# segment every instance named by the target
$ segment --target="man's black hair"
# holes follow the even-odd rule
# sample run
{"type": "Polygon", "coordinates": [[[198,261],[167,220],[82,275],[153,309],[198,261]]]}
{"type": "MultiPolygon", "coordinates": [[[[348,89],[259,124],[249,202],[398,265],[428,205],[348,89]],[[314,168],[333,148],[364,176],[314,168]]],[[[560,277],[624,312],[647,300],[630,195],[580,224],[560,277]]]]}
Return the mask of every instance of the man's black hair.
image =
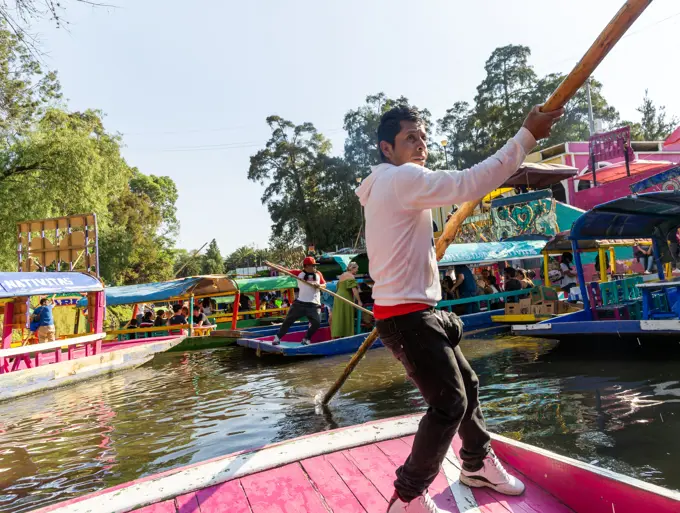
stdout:
{"type": "Polygon", "coordinates": [[[181,311],[182,307],[182,305],[180,304],[174,304],[172,308],[174,313],[179,313],[181,311]]]}
{"type": "Polygon", "coordinates": [[[39,305],[40,304],[42,306],[46,305],[48,301],[47,298],[42,298],[41,297],[39,305]]]}
{"type": "Polygon", "coordinates": [[[511,278],[515,278],[516,276],[516,271],[513,267],[509,267],[509,266],[505,268],[504,273],[505,274],[509,277],[511,278]]]}
{"type": "Polygon", "coordinates": [[[394,146],[396,136],[401,130],[401,121],[410,121],[424,124],[424,120],[418,110],[412,107],[405,105],[401,105],[393,108],[383,114],[381,118],[377,133],[378,139],[378,149],[381,162],[387,162],[387,158],[383,153],[380,147],[380,142],[385,141],[394,146]]]}

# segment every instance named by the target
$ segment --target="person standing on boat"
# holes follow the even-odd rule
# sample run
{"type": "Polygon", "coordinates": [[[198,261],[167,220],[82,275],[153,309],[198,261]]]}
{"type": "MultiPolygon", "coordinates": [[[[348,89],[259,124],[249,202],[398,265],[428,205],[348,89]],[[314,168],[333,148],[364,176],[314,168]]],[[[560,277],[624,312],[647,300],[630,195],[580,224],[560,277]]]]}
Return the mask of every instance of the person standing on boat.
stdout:
{"type": "Polygon", "coordinates": [[[38,326],[37,333],[39,343],[54,341],[56,341],[56,332],[53,315],[53,306],[47,298],[40,298],[40,306],[34,310],[33,317],[38,326]]]}
{"type": "Polygon", "coordinates": [[[561,259],[560,268],[562,273],[561,290],[568,296],[571,289],[577,285],[577,272],[573,264],[573,258],[572,254],[568,252],[564,252],[561,259]]]}
{"type": "MultiPolygon", "coordinates": [[[[333,339],[346,337],[354,335],[354,328],[355,318],[354,313],[355,309],[351,305],[339,300],[334,300],[332,308],[331,329],[331,335],[333,339]]],[[[356,276],[359,268],[357,262],[351,262],[347,267],[347,271],[340,275],[337,285],[337,294],[350,301],[355,301],[359,306],[363,306],[359,293],[358,284],[356,280],[356,276]]]]}
{"type": "MultiPolygon", "coordinates": [[[[458,265],[454,267],[454,272],[456,279],[453,285],[453,292],[458,292],[458,297],[461,299],[473,297],[477,295],[477,284],[473,273],[467,265],[458,265]]],[[[479,312],[479,303],[468,303],[464,305],[464,310],[465,314],[475,313],[479,312]]]]}
{"type": "Polygon", "coordinates": [[[533,109],[517,134],[494,155],[476,166],[464,171],[432,171],[424,167],[428,158],[427,137],[424,121],[418,111],[406,106],[398,106],[383,114],[378,129],[378,146],[382,163],[372,168],[370,176],[363,180],[356,192],[365,211],[367,248],[371,276],[373,280],[374,315],[381,340],[401,362],[429,406],[418,428],[410,455],[396,473],[395,493],[388,505],[388,513],[433,513],[440,512],[428,494],[428,488],[435,479],[457,430],[462,440],[460,480],[471,487],[488,487],[505,494],[517,495],[523,492],[524,484],[508,474],[493,453],[478,398],[478,378],[458,346],[463,330],[462,321],[454,314],[434,308],[442,296],[433,236],[431,208],[477,200],[499,186],[517,170],[538,139],[548,136],[553,122],[562,115],[562,111],[542,113],[538,107],[533,109]]]}
{"type": "Polygon", "coordinates": [[[286,317],[272,343],[274,345],[279,345],[281,340],[286,334],[294,322],[304,317],[309,320],[310,325],[305,336],[302,341],[302,345],[306,345],[310,343],[312,337],[319,327],[321,322],[320,317],[321,301],[319,287],[325,288],[326,282],[322,274],[316,270],[316,262],[314,257],[306,257],[303,262],[303,270],[290,270],[290,272],[311,285],[301,283],[300,285],[298,297],[291,306],[286,317]]]}

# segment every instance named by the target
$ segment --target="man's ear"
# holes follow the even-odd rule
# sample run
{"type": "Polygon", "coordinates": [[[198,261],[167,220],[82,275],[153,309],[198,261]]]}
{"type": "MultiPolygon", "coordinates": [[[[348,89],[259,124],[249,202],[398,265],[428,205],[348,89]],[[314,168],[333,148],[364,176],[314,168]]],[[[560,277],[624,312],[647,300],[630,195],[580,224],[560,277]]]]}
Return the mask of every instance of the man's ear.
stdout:
{"type": "Polygon", "coordinates": [[[383,140],[384,141],[380,141],[379,145],[381,150],[387,161],[391,163],[393,159],[392,160],[393,154],[393,149],[394,151],[393,145],[388,142],[383,140]]]}

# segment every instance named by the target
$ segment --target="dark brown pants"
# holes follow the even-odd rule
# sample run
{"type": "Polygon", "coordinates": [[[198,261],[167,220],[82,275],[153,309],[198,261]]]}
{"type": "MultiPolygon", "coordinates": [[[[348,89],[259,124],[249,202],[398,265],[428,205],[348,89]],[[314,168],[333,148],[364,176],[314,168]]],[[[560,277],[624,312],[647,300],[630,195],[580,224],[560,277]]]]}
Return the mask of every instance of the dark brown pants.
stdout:
{"type": "Polygon", "coordinates": [[[464,469],[475,471],[482,467],[484,458],[490,450],[490,440],[478,400],[478,378],[458,347],[462,334],[462,321],[455,314],[443,311],[425,310],[376,322],[382,342],[404,366],[408,375],[418,388],[429,407],[418,428],[410,456],[398,470],[394,488],[403,500],[409,501],[423,493],[431,485],[439,470],[457,429],[464,445],[460,455],[464,469]]]}

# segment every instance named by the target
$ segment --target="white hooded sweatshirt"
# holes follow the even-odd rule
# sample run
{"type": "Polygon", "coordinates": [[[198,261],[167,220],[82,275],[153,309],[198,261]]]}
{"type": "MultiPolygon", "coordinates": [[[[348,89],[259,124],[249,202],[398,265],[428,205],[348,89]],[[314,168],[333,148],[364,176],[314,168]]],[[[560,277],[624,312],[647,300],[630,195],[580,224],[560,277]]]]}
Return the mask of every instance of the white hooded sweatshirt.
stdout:
{"type": "Polygon", "coordinates": [[[371,173],[356,190],[365,211],[367,248],[370,275],[375,282],[372,293],[376,306],[392,306],[411,303],[421,303],[433,306],[442,298],[432,228],[432,217],[430,209],[479,199],[498,187],[519,168],[526,156],[536,145],[536,140],[528,129],[522,129],[496,154],[469,169],[461,171],[433,171],[413,163],[396,166],[386,163],[371,167],[371,173]]]}

